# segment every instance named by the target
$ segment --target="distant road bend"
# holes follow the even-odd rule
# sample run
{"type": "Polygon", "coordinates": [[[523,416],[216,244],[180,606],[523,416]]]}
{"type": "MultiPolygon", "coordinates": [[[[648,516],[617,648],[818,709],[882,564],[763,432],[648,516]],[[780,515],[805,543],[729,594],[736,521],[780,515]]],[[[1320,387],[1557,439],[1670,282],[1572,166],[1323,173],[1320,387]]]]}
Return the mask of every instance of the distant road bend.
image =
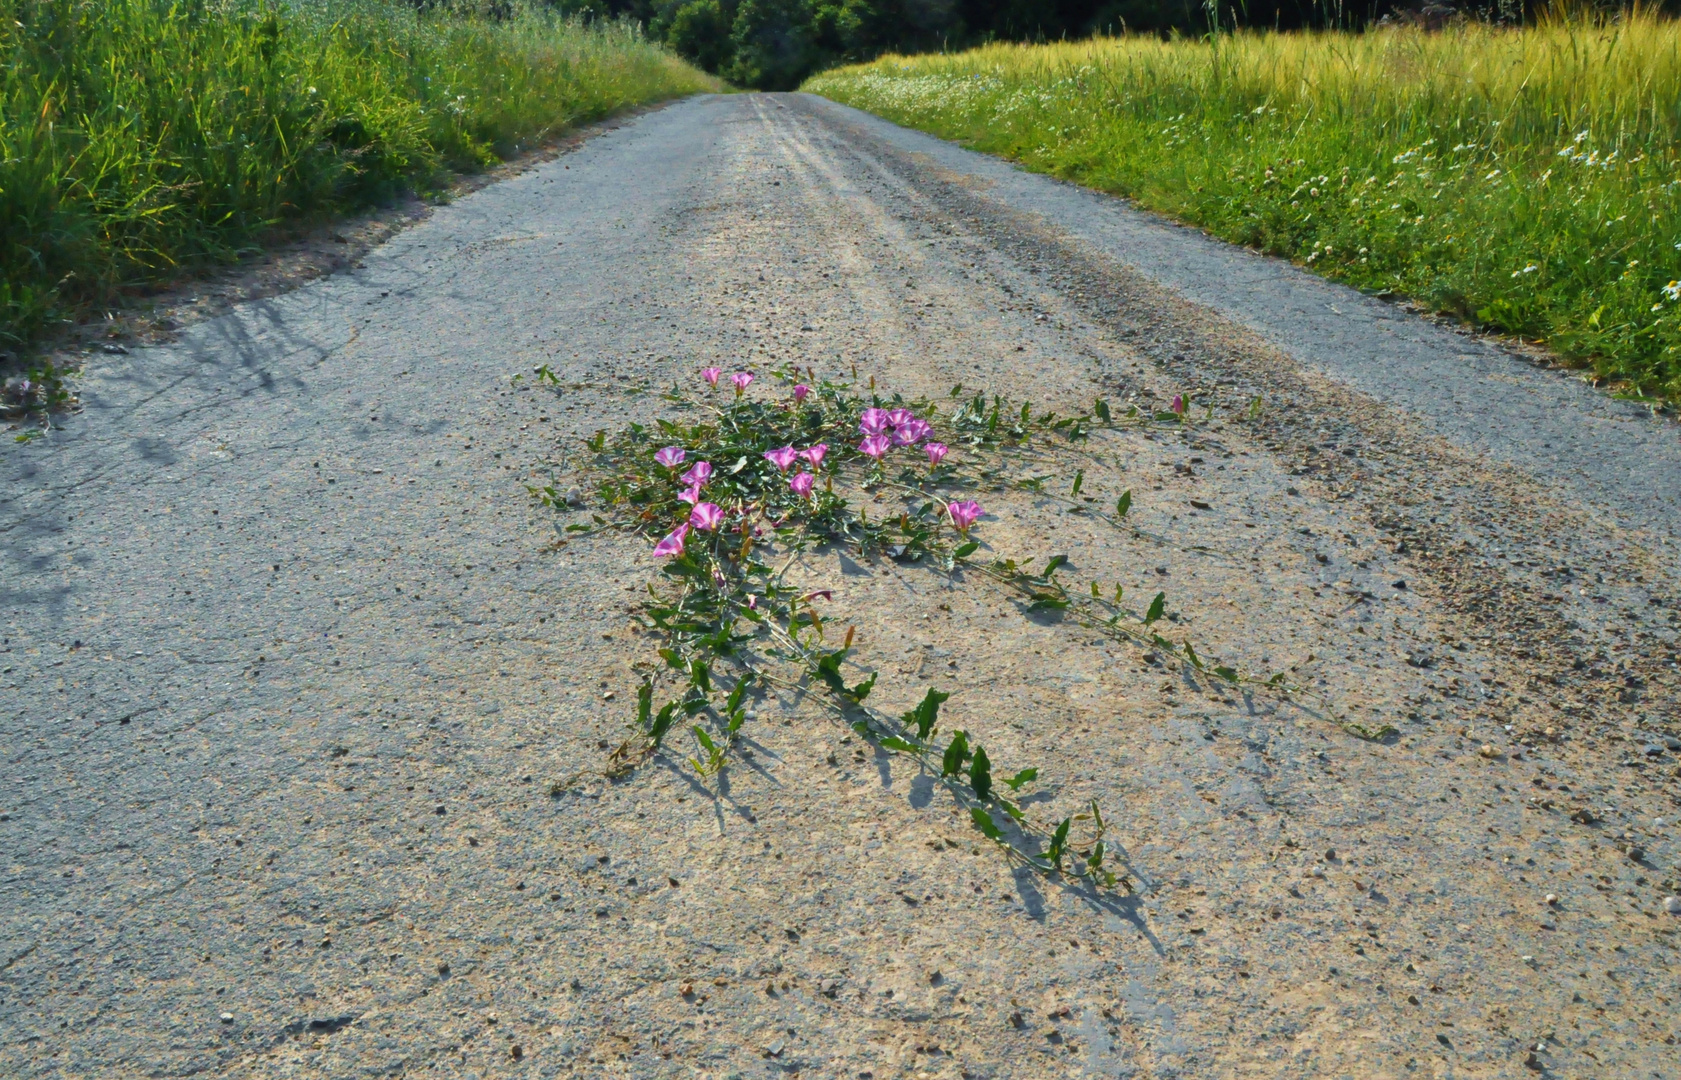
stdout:
{"type": "Polygon", "coordinates": [[[1475,339],[1087,192],[805,95],[696,97],[615,125],[558,159],[441,208],[345,273],[184,329],[176,343],[100,359],[79,384],[85,407],[46,438],[0,449],[0,1066],[7,1077],[693,1076],[1514,1077],[1677,1077],[1680,813],[1681,428],[1475,339]],[[647,551],[620,540],[555,545],[554,517],[524,494],[590,433],[658,416],[657,391],[711,363],[768,371],[785,362],[937,399],[958,383],[1069,411],[1098,397],[1150,406],[1192,392],[1199,423],[1181,433],[1104,432],[1086,466],[1090,491],[1134,490],[1140,534],[1099,541],[1025,492],[989,497],[988,542],[1028,559],[1066,550],[1075,575],[1171,594],[1188,632],[1255,667],[1291,667],[1353,713],[1401,732],[1373,743],[1298,710],[1225,692],[918,567],[819,563],[891,697],[948,685],[951,717],[1050,776],[1044,805],[1103,804],[1138,891],[1098,898],[1014,871],[916,778],[791,701],[762,704],[753,763],[708,786],[673,761],[551,797],[550,781],[594,768],[624,729],[647,648],[628,624],[624,598],[654,577],[647,551]]]}

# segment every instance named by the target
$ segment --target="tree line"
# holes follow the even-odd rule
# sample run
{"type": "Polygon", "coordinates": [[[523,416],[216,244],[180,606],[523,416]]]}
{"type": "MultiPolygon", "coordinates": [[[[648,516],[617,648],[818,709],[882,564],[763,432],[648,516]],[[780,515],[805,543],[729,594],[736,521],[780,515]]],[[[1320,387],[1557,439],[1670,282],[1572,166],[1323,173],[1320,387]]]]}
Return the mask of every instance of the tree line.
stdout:
{"type": "MultiPolygon", "coordinates": [[[[704,69],[740,86],[770,90],[791,90],[816,71],[840,63],[869,61],[886,52],[908,53],[963,48],[990,41],[1042,41],[1079,38],[1101,33],[1204,34],[1214,27],[1261,26],[1282,29],[1333,26],[1355,29],[1386,19],[1416,19],[1433,25],[1455,16],[1514,22],[1531,18],[1551,0],[1295,0],[1046,0],[548,0],[555,8],[585,17],[626,18],[641,22],[648,34],[704,69]]],[[[1674,6],[1676,0],[1659,0],[1663,7],[1674,6]]]]}

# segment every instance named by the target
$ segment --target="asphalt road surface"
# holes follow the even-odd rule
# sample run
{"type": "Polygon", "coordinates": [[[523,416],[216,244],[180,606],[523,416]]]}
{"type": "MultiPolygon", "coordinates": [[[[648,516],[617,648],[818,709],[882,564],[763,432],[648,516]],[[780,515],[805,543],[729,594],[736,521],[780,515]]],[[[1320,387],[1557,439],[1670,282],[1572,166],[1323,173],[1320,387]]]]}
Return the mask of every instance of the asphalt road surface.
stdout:
{"type": "Polygon", "coordinates": [[[0,1070],[13,1077],[322,1076],[1681,1077],[1678,883],[1681,429],[1482,342],[1091,194],[806,96],[697,97],[610,127],[559,159],[440,208],[344,273],[185,328],[174,343],[90,361],[77,414],[0,455],[0,1070]],[[555,545],[557,516],[528,498],[525,483],[558,478],[579,436],[659,416],[658,391],[709,363],[766,370],[784,361],[932,397],[958,382],[1072,410],[1098,396],[1148,407],[1194,391],[1184,432],[1110,432],[1089,452],[1087,490],[1133,489],[1141,532],[1111,538],[1019,491],[993,499],[981,533],[1000,554],[1070,553],[1072,572],[1171,594],[1180,630],[1258,670],[1290,668],[1361,723],[1399,730],[1373,742],[1290,704],[1238,696],[929,570],[812,561],[892,701],[913,701],[932,680],[956,691],[948,710],[1006,757],[1042,767],[1047,809],[1107,808],[1135,890],[1106,896],[1013,870],[916,776],[793,700],[760,702],[749,760],[704,784],[673,755],[615,783],[598,776],[652,650],[626,614],[653,561],[628,538],[555,545]]]}

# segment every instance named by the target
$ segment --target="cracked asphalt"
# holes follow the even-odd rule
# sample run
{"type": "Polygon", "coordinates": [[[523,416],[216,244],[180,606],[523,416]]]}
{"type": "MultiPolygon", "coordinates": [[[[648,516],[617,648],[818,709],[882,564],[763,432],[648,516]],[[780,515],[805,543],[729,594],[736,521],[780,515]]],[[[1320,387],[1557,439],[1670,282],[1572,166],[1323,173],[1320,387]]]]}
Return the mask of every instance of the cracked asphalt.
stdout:
{"type": "Polygon", "coordinates": [[[1681,762],[1681,429],[1483,342],[1075,188],[804,95],[700,96],[605,128],[570,153],[437,209],[343,273],[186,327],[175,342],[92,359],[77,384],[83,408],[0,455],[0,1069],[15,1077],[321,1076],[1678,1077],[1678,872],[1681,762]],[[929,569],[810,557],[797,572],[831,589],[891,707],[936,684],[955,691],[947,711],[1006,762],[1039,765],[1046,813],[1103,805],[1134,891],[1099,895],[1012,870],[914,770],[860,745],[793,694],[759,702],[745,761],[704,784],[673,754],[616,783],[599,777],[654,648],[628,607],[655,571],[646,549],[624,538],[557,544],[567,520],[529,499],[526,484],[566,482],[579,438],[662,414],[659,391],[710,363],[767,371],[785,361],[937,398],[958,382],[1071,411],[1099,396],[1148,408],[1189,393],[1196,421],[1180,430],[1115,430],[1057,454],[1098,495],[1134,490],[1137,531],[1118,532],[1016,488],[989,493],[981,535],[1000,556],[1070,555],[1070,574],[1170,594],[1172,633],[1255,671],[1290,670],[1349,720],[1396,734],[1362,740],[1318,709],[1228,689],[929,569]]]}

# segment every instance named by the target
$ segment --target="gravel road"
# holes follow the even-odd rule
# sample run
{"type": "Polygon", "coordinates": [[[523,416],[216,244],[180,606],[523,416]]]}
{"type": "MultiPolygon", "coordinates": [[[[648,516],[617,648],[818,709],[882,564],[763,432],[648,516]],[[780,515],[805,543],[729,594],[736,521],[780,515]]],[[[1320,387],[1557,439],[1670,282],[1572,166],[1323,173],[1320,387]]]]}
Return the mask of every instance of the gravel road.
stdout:
{"type": "Polygon", "coordinates": [[[1678,883],[1681,428],[1478,341],[1100,197],[803,95],[697,97],[607,128],[569,154],[436,210],[346,272],[186,327],[174,343],[89,360],[80,410],[44,437],[0,452],[0,1073],[10,1076],[1303,1077],[1681,1077],[1678,883]],[[1107,431],[1065,462],[1100,497],[1134,490],[1138,532],[1115,532],[1020,490],[991,495],[981,533],[1000,556],[1069,555],[1074,576],[1170,594],[1173,632],[1253,670],[1292,670],[1347,718],[1399,734],[1361,740],[1319,711],[1227,691],[1063,622],[1024,615],[1005,595],[917,568],[810,557],[797,573],[830,588],[889,704],[904,707],[931,684],[955,691],[947,711],[1006,762],[1039,765],[1046,813],[1102,804],[1136,891],[1104,896],[1016,872],[904,763],[870,753],[795,697],[760,702],[748,759],[704,785],[674,757],[614,783],[598,777],[652,651],[626,614],[653,561],[628,539],[555,544],[564,517],[531,503],[525,483],[560,481],[578,437],[660,415],[656,391],[710,363],[766,369],[785,360],[931,397],[960,382],[1068,411],[1101,396],[1147,406],[1193,392],[1195,422],[1179,432],[1107,431]]]}

